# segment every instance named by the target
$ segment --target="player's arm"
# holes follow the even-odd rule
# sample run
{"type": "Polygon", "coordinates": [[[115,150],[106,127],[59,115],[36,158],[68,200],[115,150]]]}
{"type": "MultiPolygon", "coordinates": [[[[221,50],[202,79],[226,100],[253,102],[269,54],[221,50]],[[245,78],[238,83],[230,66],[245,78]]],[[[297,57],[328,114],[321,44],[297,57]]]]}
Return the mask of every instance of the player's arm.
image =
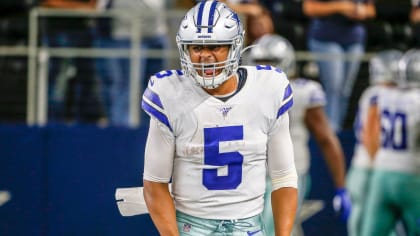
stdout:
{"type": "Polygon", "coordinates": [[[144,196],[149,213],[155,225],[158,230],[160,235],[179,235],[177,226],[176,221],[175,209],[174,205],[173,200],[169,192],[168,183],[160,183],[151,181],[143,180],[144,188],[144,196]]]}
{"type": "Polygon", "coordinates": [[[331,174],[335,187],[335,194],[333,200],[333,207],[336,212],[345,223],[347,221],[351,211],[351,203],[349,195],[345,187],[345,163],[344,154],[337,136],[330,127],[327,117],[322,106],[316,106],[306,110],[305,117],[305,123],[317,142],[322,152],[325,162],[327,163],[328,169],[331,174]]]}
{"type": "Polygon", "coordinates": [[[175,147],[174,140],[169,131],[165,132],[166,127],[158,122],[153,118],[151,118],[150,123],[148,136],[146,144],[144,170],[143,180],[144,188],[143,192],[147,207],[151,217],[161,236],[162,235],[179,235],[176,220],[175,208],[173,200],[168,187],[168,183],[170,179],[173,167],[173,160],[175,147]]]}
{"type": "Polygon", "coordinates": [[[345,162],[344,153],[338,138],[331,128],[326,115],[322,106],[316,106],[306,110],[304,121],[306,125],[316,140],[322,152],[332,178],[336,189],[334,198],[333,199],[333,207],[336,212],[345,223],[347,221],[351,211],[351,203],[349,195],[345,187],[345,162]]]}
{"type": "Polygon", "coordinates": [[[372,160],[374,159],[376,153],[379,148],[380,144],[380,129],[381,131],[380,122],[380,117],[378,107],[376,103],[375,104],[371,104],[368,110],[366,121],[364,125],[363,126],[361,137],[363,145],[366,147],[368,153],[372,160]]]}
{"type": "Polygon", "coordinates": [[[275,236],[287,236],[291,235],[297,208],[297,189],[292,187],[284,187],[279,189],[275,190],[271,193],[271,200],[272,206],[273,216],[275,227],[275,236]]]}
{"type": "Polygon", "coordinates": [[[332,130],[330,126],[326,115],[324,111],[322,106],[319,106],[307,109],[305,115],[304,120],[305,124],[312,134],[317,142],[323,154],[325,160],[333,179],[334,184],[336,188],[344,188],[345,184],[345,162],[344,153],[342,149],[341,145],[336,135],[332,130]]]}
{"type": "Polygon", "coordinates": [[[289,118],[287,113],[285,113],[277,120],[275,133],[270,134],[268,145],[268,164],[269,172],[272,182],[272,190],[271,197],[273,216],[276,236],[291,235],[297,208],[297,174],[294,162],[293,146],[289,131],[289,118]]]}

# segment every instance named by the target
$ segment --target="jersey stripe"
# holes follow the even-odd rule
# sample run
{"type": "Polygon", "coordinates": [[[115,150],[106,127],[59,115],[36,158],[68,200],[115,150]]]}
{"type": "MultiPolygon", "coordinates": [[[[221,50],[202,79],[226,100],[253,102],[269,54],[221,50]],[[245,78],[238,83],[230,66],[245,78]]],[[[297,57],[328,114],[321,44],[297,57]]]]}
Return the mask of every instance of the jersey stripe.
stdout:
{"type": "Polygon", "coordinates": [[[146,88],[146,89],[143,96],[144,96],[154,104],[162,109],[164,109],[164,108],[160,99],[159,96],[150,89],[148,88],[146,88]]]}
{"type": "Polygon", "coordinates": [[[292,107],[293,103],[293,98],[290,98],[290,100],[284,104],[284,105],[280,107],[278,112],[277,114],[277,118],[278,118],[292,107]]]}
{"type": "Polygon", "coordinates": [[[284,95],[283,100],[284,101],[292,95],[292,91],[291,86],[289,83],[287,87],[286,87],[284,95]]]}
{"type": "Polygon", "coordinates": [[[277,118],[279,117],[291,108],[293,104],[293,98],[291,86],[289,83],[288,85],[285,89],[285,92],[283,98],[283,104],[279,109],[277,114],[277,118]]]}
{"type": "Polygon", "coordinates": [[[165,125],[172,131],[172,129],[169,123],[169,121],[166,115],[161,112],[154,107],[150,105],[145,101],[147,100],[143,100],[142,103],[142,109],[158,120],[165,125]]]}

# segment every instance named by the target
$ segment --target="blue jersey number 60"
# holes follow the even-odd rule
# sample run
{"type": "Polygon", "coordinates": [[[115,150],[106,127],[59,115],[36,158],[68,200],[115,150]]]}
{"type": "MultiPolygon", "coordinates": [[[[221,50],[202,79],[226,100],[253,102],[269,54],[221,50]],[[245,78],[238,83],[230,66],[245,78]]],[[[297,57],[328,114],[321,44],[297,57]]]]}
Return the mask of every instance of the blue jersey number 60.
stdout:
{"type": "Polygon", "coordinates": [[[383,121],[381,122],[387,122],[391,125],[387,130],[387,126],[382,126],[382,131],[383,135],[382,146],[385,148],[397,150],[407,150],[407,118],[406,114],[398,112],[393,113],[385,109],[382,113],[381,117],[383,121]]]}
{"type": "Polygon", "coordinates": [[[218,167],[223,166],[227,166],[227,175],[218,175],[217,168],[208,168],[203,170],[203,185],[210,190],[219,190],[234,189],[242,182],[242,170],[243,156],[238,152],[231,152],[219,153],[219,143],[225,141],[243,140],[243,126],[231,126],[227,127],[204,128],[204,164],[218,167]]]}

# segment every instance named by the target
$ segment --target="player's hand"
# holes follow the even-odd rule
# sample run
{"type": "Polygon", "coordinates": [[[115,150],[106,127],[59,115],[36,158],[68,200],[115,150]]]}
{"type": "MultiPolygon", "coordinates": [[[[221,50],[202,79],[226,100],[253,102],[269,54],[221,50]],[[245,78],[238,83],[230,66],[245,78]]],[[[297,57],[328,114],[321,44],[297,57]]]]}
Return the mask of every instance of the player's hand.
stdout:
{"type": "Polygon", "coordinates": [[[348,193],[346,189],[344,188],[338,188],[340,189],[336,189],[335,195],[333,199],[333,207],[337,215],[339,215],[340,219],[344,221],[345,222],[347,222],[351,212],[351,201],[348,193]]]}

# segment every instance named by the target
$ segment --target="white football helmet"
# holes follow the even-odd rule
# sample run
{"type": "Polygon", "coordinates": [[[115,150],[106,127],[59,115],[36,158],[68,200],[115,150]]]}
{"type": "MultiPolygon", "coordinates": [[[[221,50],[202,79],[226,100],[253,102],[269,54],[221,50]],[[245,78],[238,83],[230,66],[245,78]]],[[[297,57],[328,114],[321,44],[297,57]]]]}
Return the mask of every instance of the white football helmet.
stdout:
{"type": "Polygon", "coordinates": [[[401,59],[399,63],[399,69],[400,81],[399,85],[403,87],[409,87],[413,88],[414,87],[419,88],[420,86],[420,50],[417,49],[413,49],[406,52],[401,59]]]}
{"type": "Polygon", "coordinates": [[[369,81],[371,85],[386,82],[392,82],[397,83],[399,77],[398,73],[399,61],[403,55],[401,51],[395,49],[391,49],[385,50],[379,52],[369,60],[369,81]]]}
{"type": "Polygon", "coordinates": [[[238,15],[223,3],[216,1],[202,1],[188,11],[184,17],[180,25],[176,38],[177,43],[180,55],[181,66],[187,76],[191,77],[202,87],[211,89],[217,87],[225,81],[232,75],[235,74],[238,68],[244,39],[244,31],[238,15]],[[209,63],[192,63],[188,50],[188,45],[230,45],[228,56],[225,62],[209,63]],[[223,69],[221,73],[211,77],[199,76],[205,74],[204,71],[213,69],[214,72],[219,69],[223,69]],[[198,71],[202,72],[199,75],[198,71]]]}
{"type": "Polygon", "coordinates": [[[268,64],[279,68],[285,72],[289,77],[295,76],[296,70],[296,59],[294,47],[292,45],[289,40],[279,35],[273,34],[268,34],[261,37],[257,40],[255,42],[249,53],[248,59],[250,63],[254,65],[263,64],[268,64]]]}

